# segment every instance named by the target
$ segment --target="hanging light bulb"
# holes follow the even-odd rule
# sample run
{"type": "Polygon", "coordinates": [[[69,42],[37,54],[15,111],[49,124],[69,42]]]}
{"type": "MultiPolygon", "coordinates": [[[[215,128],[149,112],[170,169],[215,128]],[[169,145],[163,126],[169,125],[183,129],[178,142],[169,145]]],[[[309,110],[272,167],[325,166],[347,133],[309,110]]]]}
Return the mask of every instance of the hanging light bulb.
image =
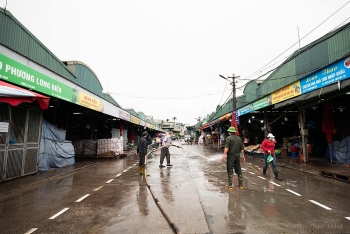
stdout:
{"type": "Polygon", "coordinates": [[[249,118],[248,123],[251,123],[251,120],[249,118]]]}
{"type": "Polygon", "coordinates": [[[263,120],[259,121],[262,123],[265,121],[263,120]]]}
{"type": "Polygon", "coordinates": [[[289,118],[285,117],[285,121],[288,121],[288,119],[289,118]]]}
{"type": "Polygon", "coordinates": [[[253,119],[256,117],[252,116],[253,119]]]}
{"type": "Polygon", "coordinates": [[[346,108],[341,106],[337,108],[340,112],[344,112],[342,111],[346,108]]]}

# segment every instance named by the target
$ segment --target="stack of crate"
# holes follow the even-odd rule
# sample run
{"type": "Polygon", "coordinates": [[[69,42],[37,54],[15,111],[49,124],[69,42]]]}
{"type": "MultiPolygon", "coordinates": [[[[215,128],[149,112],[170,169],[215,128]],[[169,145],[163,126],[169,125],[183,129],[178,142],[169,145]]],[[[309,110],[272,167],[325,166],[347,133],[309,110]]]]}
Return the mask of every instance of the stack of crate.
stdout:
{"type": "Polygon", "coordinates": [[[97,141],[95,140],[82,140],[83,149],[82,151],[82,155],[87,156],[94,156],[96,155],[97,147],[97,141]]]}
{"type": "Polygon", "coordinates": [[[115,156],[119,154],[119,151],[118,142],[117,138],[112,138],[108,139],[99,139],[97,145],[97,155],[108,156],[115,156]]]}
{"type": "Polygon", "coordinates": [[[289,138],[283,138],[283,142],[281,152],[281,156],[283,157],[288,156],[288,144],[289,138]]]}

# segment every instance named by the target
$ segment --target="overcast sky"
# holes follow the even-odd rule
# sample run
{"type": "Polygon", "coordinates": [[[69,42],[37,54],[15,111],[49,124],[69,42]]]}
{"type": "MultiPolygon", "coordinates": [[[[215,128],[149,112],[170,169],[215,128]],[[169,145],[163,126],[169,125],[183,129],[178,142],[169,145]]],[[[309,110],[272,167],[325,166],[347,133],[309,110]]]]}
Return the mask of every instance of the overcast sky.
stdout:
{"type": "MultiPolygon", "coordinates": [[[[215,112],[217,106],[225,101],[230,94],[230,85],[218,75],[228,76],[234,74],[243,79],[255,79],[262,73],[253,74],[298,41],[298,26],[300,39],[349,1],[347,0],[221,0],[102,0],[98,1],[82,0],[7,0],[7,8],[13,15],[62,61],[76,60],[84,62],[97,74],[105,92],[109,92],[123,108],[133,108],[157,119],[171,119],[176,116],[178,122],[195,124],[195,118],[215,112]]],[[[350,4],[347,5],[299,43],[304,46],[332,30],[349,18],[350,4]]],[[[286,57],[299,47],[298,43],[275,61],[276,62],[286,57]]],[[[6,0],[0,0],[0,7],[5,8],[6,0]]],[[[242,86],[246,81],[241,80],[236,87],[242,86]]],[[[238,90],[237,96],[243,92],[238,90]]]]}

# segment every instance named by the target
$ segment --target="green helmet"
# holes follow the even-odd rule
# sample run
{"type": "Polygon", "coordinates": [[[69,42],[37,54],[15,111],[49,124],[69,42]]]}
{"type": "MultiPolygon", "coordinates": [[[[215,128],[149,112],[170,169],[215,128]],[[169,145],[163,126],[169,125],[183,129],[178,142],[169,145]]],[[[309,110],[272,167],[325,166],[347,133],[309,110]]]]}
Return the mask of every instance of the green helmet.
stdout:
{"type": "Polygon", "coordinates": [[[229,127],[227,131],[230,132],[236,132],[236,131],[235,127],[231,126],[232,127],[229,127]]]}

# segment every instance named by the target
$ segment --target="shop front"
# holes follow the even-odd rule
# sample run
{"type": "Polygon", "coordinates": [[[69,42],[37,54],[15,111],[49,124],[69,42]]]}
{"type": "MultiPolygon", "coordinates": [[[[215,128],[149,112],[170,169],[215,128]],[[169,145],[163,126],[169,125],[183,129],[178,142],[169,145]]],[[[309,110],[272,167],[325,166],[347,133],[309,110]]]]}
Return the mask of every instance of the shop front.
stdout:
{"type": "Polygon", "coordinates": [[[41,130],[42,120],[42,109],[48,109],[49,105],[49,97],[30,91],[24,89],[8,83],[0,81],[0,181],[7,180],[35,173],[38,171],[38,160],[41,130]]]}
{"type": "MultiPolygon", "coordinates": [[[[271,93],[271,94],[243,107],[238,110],[238,115],[243,122],[248,133],[253,133],[253,138],[258,137],[258,141],[253,141],[254,144],[261,141],[258,136],[259,126],[264,133],[263,136],[266,136],[267,132],[272,132],[277,138],[277,147],[281,149],[283,155],[296,156],[300,156],[303,161],[309,161],[309,153],[313,157],[323,157],[327,154],[330,154],[330,160],[336,158],[336,146],[332,145],[335,140],[337,145],[346,145],[349,134],[346,130],[347,108],[348,99],[350,88],[350,58],[346,57],[336,62],[271,93]]],[[[347,158],[350,156],[341,156],[347,158]]],[[[346,162],[347,159],[340,162],[346,162]]]]}
{"type": "MultiPolygon", "coordinates": [[[[212,120],[208,122],[207,121],[202,123],[203,125],[198,129],[202,140],[204,144],[214,145],[214,144],[218,146],[219,147],[223,145],[227,136],[227,132],[226,131],[231,125],[231,118],[232,114],[231,113],[227,113],[214,120],[212,120]],[[205,140],[206,142],[203,141],[205,140]]],[[[238,118],[236,118],[236,122],[238,123],[238,118]]]]}
{"type": "MultiPolygon", "coordinates": [[[[40,139],[31,139],[25,130],[18,131],[23,135],[15,135],[15,144],[11,144],[9,136],[14,126],[23,126],[32,134],[34,130],[41,134],[43,119],[63,133],[63,139],[50,139],[55,142],[59,140],[72,142],[74,146],[72,155],[102,155],[106,153],[110,156],[122,154],[129,136],[134,137],[134,130],[136,125],[131,122],[130,114],[105,99],[62,77],[34,63],[30,60],[0,45],[0,80],[8,86],[21,87],[21,93],[28,93],[18,102],[7,94],[3,93],[0,99],[0,103],[9,103],[16,105],[22,102],[28,102],[36,100],[40,106],[38,110],[33,109],[28,110],[22,105],[13,107],[8,104],[2,104],[2,109],[7,110],[1,113],[3,122],[7,122],[9,134],[2,136],[0,165],[1,171],[1,180],[13,178],[31,173],[37,172],[37,164],[43,163],[38,158],[37,150],[40,146],[40,139]],[[47,97],[45,110],[41,111],[42,101],[38,96],[47,97]],[[31,166],[27,165],[29,158],[25,159],[30,152],[31,158],[31,166]],[[27,94],[35,91],[35,99],[27,94]],[[27,139],[32,141],[26,143],[27,139]],[[18,154],[24,152],[23,156],[18,154]],[[16,165],[14,170],[12,165],[16,165]],[[14,120],[19,121],[17,124],[14,120]]],[[[155,131],[155,126],[139,121],[140,127],[155,131]]],[[[44,155],[53,155],[44,152],[41,158],[51,160],[44,155]]],[[[0,85],[2,91],[6,85],[0,85]]]]}

